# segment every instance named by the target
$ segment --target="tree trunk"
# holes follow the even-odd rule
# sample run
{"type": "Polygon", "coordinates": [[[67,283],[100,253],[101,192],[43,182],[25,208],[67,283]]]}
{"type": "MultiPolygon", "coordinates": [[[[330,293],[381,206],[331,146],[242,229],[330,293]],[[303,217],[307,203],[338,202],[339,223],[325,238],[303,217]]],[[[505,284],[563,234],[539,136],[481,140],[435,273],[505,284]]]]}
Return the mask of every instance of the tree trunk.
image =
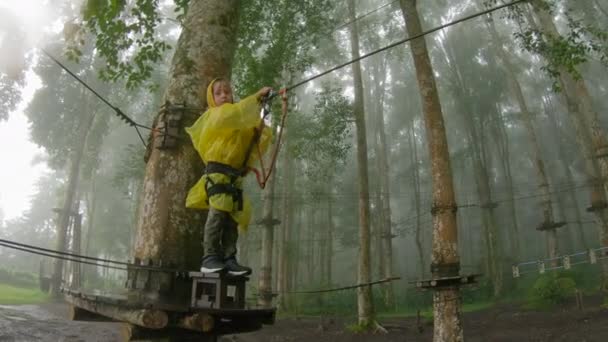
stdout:
{"type": "Polygon", "coordinates": [[[325,264],[326,263],[325,269],[326,273],[326,284],[329,288],[332,283],[332,278],[333,244],[333,236],[334,232],[333,217],[333,209],[332,202],[331,193],[328,193],[327,202],[327,215],[328,213],[327,222],[327,234],[326,238],[327,248],[325,264]]]}
{"type": "MultiPolygon", "coordinates": [[[[367,148],[367,141],[364,114],[364,107],[363,90],[360,63],[356,61],[352,66],[354,86],[355,90],[354,111],[357,141],[357,160],[359,191],[359,243],[358,280],[359,284],[371,282],[370,257],[369,191],[367,148]]],[[[358,324],[364,326],[368,326],[374,322],[374,311],[371,286],[366,286],[357,288],[358,318],[358,324]]],[[[349,15],[352,22],[350,33],[352,58],[355,59],[359,57],[359,41],[357,25],[355,21],[356,14],[354,0],[349,0],[349,15]]]]}
{"type": "Polygon", "coordinates": [[[495,133],[501,138],[496,140],[501,142],[499,149],[501,165],[507,186],[507,191],[508,200],[505,204],[507,207],[508,212],[512,219],[511,234],[512,257],[517,261],[521,260],[520,232],[516,207],[513,185],[513,180],[510,160],[509,138],[506,129],[506,123],[503,117],[498,112],[497,114],[496,125],[499,130],[495,133]]]}
{"type": "MultiPolygon", "coordinates": [[[[543,100],[543,110],[547,115],[548,119],[556,138],[556,144],[559,154],[559,160],[565,173],[567,182],[569,184],[574,184],[575,180],[568,162],[571,158],[567,156],[564,148],[564,144],[560,138],[559,140],[559,135],[562,130],[558,127],[557,120],[554,115],[551,115],[546,100],[543,100]]],[[[582,223],[581,209],[577,198],[575,189],[571,189],[567,193],[574,212],[577,230],[577,233],[580,244],[586,251],[589,248],[582,223]]]]}
{"type": "MultiPolygon", "coordinates": [[[[77,141],[82,143],[77,144],[70,153],[70,166],[64,201],[58,216],[57,227],[57,246],[56,250],[66,252],[66,246],[67,231],[73,211],[76,190],[78,186],[80,169],[80,165],[86,145],[86,140],[94,119],[95,115],[88,112],[89,108],[88,101],[89,97],[85,95],[86,103],[84,107],[86,115],[88,115],[84,121],[80,123],[77,134],[78,138],[77,141]]],[[[62,277],[64,264],[63,260],[54,259],[53,275],[51,289],[52,296],[57,297],[61,295],[60,290],[62,282],[62,277]]]]}
{"type": "MultiPolygon", "coordinates": [[[[434,278],[459,275],[460,261],[457,247],[458,243],[456,213],[456,207],[449,152],[442,111],[436,86],[432,67],[424,38],[420,38],[411,42],[410,46],[414,59],[418,84],[424,116],[426,132],[431,163],[433,207],[432,211],[433,223],[432,272],[434,278]]],[[[434,334],[434,341],[463,341],[463,332],[461,320],[461,304],[459,287],[455,286],[437,289],[433,294],[434,334]]],[[[422,32],[421,24],[419,19],[415,0],[400,0],[401,7],[406,24],[408,35],[412,37],[422,32]]]]}
{"type": "MultiPolygon", "coordinates": [[[[153,146],[146,167],[140,204],[134,255],[136,259],[150,264],[185,269],[198,269],[202,255],[201,241],[205,215],[200,211],[188,210],[185,206],[186,195],[202,174],[202,162],[186,136],[182,133],[174,148],[158,149],[153,146]]],[[[238,0],[217,1],[202,0],[191,2],[183,24],[183,28],[173,57],[168,86],[162,102],[174,105],[184,104],[191,109],[184,112],[174,111],[167,115],[161,113],[155,122],[162,124],[172,116],[181,114],[180,127],[191,126],[206,106],[206,87],[211,80],[217,77],[229,78],[236,45],[236,31],[238,19],[238,0]]],[[[161,272],[151,272],[146,291],[154,298],[164,297],[170,300],[187,300],[186,282],[180,282],[161,272]],[[175,296],[182,292],[184,296],[175,296]]],[[[160,138],[157,133],[153,133],[153,143],[160,138]]],[[[137,293],[143,293],[144,289],[131,288],[137,293]]]]}
{"type": "Polygon", "coordinates": [[[415,222],[415,243],[418,255],[419,267],[419,276],[422,280],[425,274],[426,259],[425,255],[421,222],[421,195],[420,178],[419,163],[417,142],[414,131],[414,120],[412,120],[409,131],[409,139],[410,145],[413,177],[412,178],[412,186],[414,194],[415,222]]]}
{"type": "Polygon", "coordinates": [[[263,211],[262,218],[263,222],[261,256],[261,263],[258,287],[258,305],[267,308],[272,307],[272,268],[273,256],[274,234],[273,216],[274,194],[275,183],[276,177],[271,177],[269,182],[263,193],[263,211]]]}
{"type": "Polygon", "coordinates": [[[282,193],[282,209],[281,224],[279,227],[280,245],[279,249],[277,281],[277,292],[279,293],[278,302],[278,307],[282,310],[287,310],[289,301],[287,293],[288,290],[287,285],[288,284],[290,255],[293,253],[289,249],[290,233],[292,229],[293,221],[293,197],[295,185],[294,168],[293,164],[294,160],[289,154],[288,141],[285,141],[285,152],[283,158],[284,179],[282,193]]]}

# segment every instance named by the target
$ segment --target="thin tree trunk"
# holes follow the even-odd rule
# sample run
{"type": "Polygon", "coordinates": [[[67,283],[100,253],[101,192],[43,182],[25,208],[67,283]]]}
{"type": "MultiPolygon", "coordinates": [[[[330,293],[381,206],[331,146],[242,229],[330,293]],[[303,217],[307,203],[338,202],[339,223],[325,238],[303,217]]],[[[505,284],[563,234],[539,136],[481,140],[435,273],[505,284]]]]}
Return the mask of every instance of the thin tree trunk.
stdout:
{"type": "Polygon", "coordinates": [[[326,285],[329,287],[332,283],[332,275],[333,253],[333,237],[334,231],[333,233],[334,228],[333,221],[333,209],[332,202],[331,193],[328,193],[327,204],[327,212],[328,216],[327,218],[328,222],[327,229],[327,256],[325,261],[326,263],[326,273],[327,271],[326,280],[326,285]]]}
{"type": "Polygon", "coordinates": [[[273,257],[274,235],[273,215],[274,193],[275,183],[276,177],[271,177],[269,182],[263,193],[263,208],[262,219],[264,223],[262,230],[262,241],[260,270],[258,288],[258,305],[267,308],[272,307],[272,267],[273,257]]]}
{"type": "MultiPolygon", "coordinates": [[[[282,310],[288,310],[288,300],[286,292],[288,291],[289,263],[289,259],[292,252],[289,249],[290,233],[293,223],[293,201],[292,194],[294,193],[295,183],[293,158],[286,152],[283,159],[284,179],[282,193],[282,212],[279,236],[280,245],[279,249],[277,282],[277,292],[279,293],[278,302],[278,307],[282,310]]],[[[285,150],[290,151],[287,147],[285,150]]]]}
{"type": "MultiPolygon", "coordinates": [[[[420,38],[411,42],[410,46],[414,59],[418,84],[421,98],[431,162],[431,171],[433,183],[433,230],[432,271],[434,278],[459,275],[460,261],[457,248],[458,244],[456,213],[456,207],[449,152],[442,111],[434,78],[433,70],[424,38],[420,38]]],[[[463,341],[463,332],[461,320],[461,300],[458,286],[438,289],[433,293],[434,335],[434,341],[463,341]]],[[[421,24],[419,19],[415,0],[400,0],[401,7],[406,24],[408,35],[412,37],[422,32],[421,24]]]]}
{"type": "Polygon", "coordinates": [[[497,125],[499,130],[497,133],[501,138],[502,146],[499,150],[501,151],[501,164],[505,178],[505,182],[507,185],[507,191],[508,201],[505,203],[512,220],[511,233],[511,241],[513,249],[511,255],[517,260],[521,260],[520,233],[513,186],[513,180],[510,160],[509,137],[506,130],[506,124],[502,115],[498,114],[499,118],[497,121],[497,125]]]}
{"type": "MultiPolygon", "coordinates": [[[[384,101],[386,73],[386,63],[383,59],[381,66],[374,68],[375,72],[374,80],[376,84],[376,107],[373,112],[376,117],[374,146],[375,148],[378,168],[379,188],[379,195],[378,197],[381,222],[380,223],[380,235],[381,241],[380,250],[382,257],[381,269],[381,277],[387,279],[393,277],[393,258],[392,241],[393,237],[390,192],[389,161],[389,153],[386,140],[384,113],[384,101]]],[[[393,283],[389,282],[383,286],[384,292],[384,303],[389,308],[394,308],[394,292],[393,283]]]]}
{"type": "MultiPolygon", "coordinates": [[[[178,140],[175,147],[160,150],[152,145],[144,176],[135,241],[135,258],[151,264],[182,269],[198,269],[202,255],[201,241],[205,215],[199,211],[187,209],[185,203],[187,193],[200,177],[203,165],[191,143],[185,140],[178,140]]],[[[217,77],[229,78],[235,49],[239,2],[235,0],[214,1],[210,0],[191,1],[183,23],[183,29],[178,40],[172,62],[168,85],[161,103],[168,103],[173,105],[184,104],[188,107],[197,109],[183,112],[173,111],[170,115],[160,114],[156,121],[159,125],[171,119],[173,115],[181,115],[180,126],[187,127],[194,123],[206,105],[206,87],[211,80],[217,77]]],[[[136,281],[131,288],[134,294],[149,294],[154,298],[174,301],[178,298],[187,301],[189,282],[171,277],[159,272],[151,272],[145,289],[136,288],[136,281]]],[[[153,144],[160,138],[157,133],[153,133],[153,144]]],[[[138,271],[132,270],[129,278],[134,279],[138,271]]]]}
{"type": "MultiPolygon", "coordinates": [[[[559,139],[559,133],[561,130],[558,126],[555,115],[547,115],[548,119],[556,138],[556,144],[559,154],[559,160],[565,173],[567,182],[569,184],[574,184],[574,178],[568,162],[571,159],[566,155],[563,144],[562,139],[559,139]]],[[[571,203],[572,203],[575,217],[578,238],[581,245],[585,250],[589,248],[582,223],[581,209],[577,198],[575,189],[570,189],[567,194],[571,203]]],[[[547,103],[545,98],[542,103],[544,112],[549,114],[547,103]]]]}
{"type": "MultiPolygon", "coordinates": [[[[80,166],[86,145],[85,142],[92,125],[94,118],[94,114],[86,113],[88,116],[79,126],[77,135],[78,137],[77,141],[79,142],[70,153],[70,166],[64,201],[58,216],[57,227],[57,245],[56,250],[66,252],[66,244],[67,232],[74,204],[75,196],[79,181],[80,166]]],[[[54,263],[51,290],[52,296],[57,297],[61,295],[60,291],[62,280],[63,270],[64,264],[63,260],[55,259],[54,263]]],[[[88,100],[84,106],[85,111],[89,111],[88,100]]],[[[87,95],[85,99],[90,99],[87,95]]]]}
{"type": "MultiPolygon", "coordinates": [[[[355,94],[354,112],[356,128],[357,144],[357,160],[359,192],[359,246],[358,279],[359,284],[371,282],[370,257],[369,191],[367,148],[367,141],[364,114],[363,86],[362,83],[360,63],[356,61],[352,66],[355,94]]],[[[366,286],[357,288],[358,318],[358,323],[363,326],[368,326],[374,322],[374,311],[371,286],[366,286]]],[[[353,21],[350,32],[352,58],[355,59],[359,57],[359,41],[357,25],[355,21],[356,14],[354,0],[349,0],[349,12],[350,20],[353,21]]]]}
{"type": "Polygon", "coordinates": [[[415,222],[415,243],[418,255],[419,267],[419,274],[420,278],[424,277],[426,263],[421,222],[421,198],[420,178],[419,163],[417,142],[414,131],[414,121],[412,120],[409,131],[409,137],[412,162],[412,185],[414,194],[415,222]]]}

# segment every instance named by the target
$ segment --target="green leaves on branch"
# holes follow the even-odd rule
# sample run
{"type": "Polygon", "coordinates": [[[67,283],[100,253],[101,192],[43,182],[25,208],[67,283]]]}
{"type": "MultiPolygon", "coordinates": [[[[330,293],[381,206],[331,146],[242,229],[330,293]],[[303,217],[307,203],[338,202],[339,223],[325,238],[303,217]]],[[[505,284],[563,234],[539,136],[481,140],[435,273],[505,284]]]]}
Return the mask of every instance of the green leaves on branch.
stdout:
{"type": "Polygon", "coordinates": [[[349,143],[353,113],[352,105],[348,99],[342,95],[342,89],[323,85],[322,89],[317,93],[316,102],[311,116],[295,115],[291,117],[294,121],[290,127],[295,131],[290,137],[292,151],[296,157],[304,161],[304,170],[307,176],[314,179],[327,179],[333,176],[338,169],[345,164],[347,156],[352,144],[349,143]]]}
{"type": "MultiPolygon", "coordinates": [[[[153,65],[161,61],[164,52],[172,47],[156,36],[156,29],[161,20],[159,13],[159,0],[137,0],[130,2],[123,0],[88,0],[84,7],[83,16],[85,28],[96,37],[95,46],[100,56],[106,60],[107,65],[100,71],[99,75],[103,80],[114,81],[125,79],[127,88],[131,89],[140,85],[150,78],[153,70],[153,65]]],[[[84,44],[84,40],[73,41],[68,56],[77,62],[81,56],[80,49],[84,44]]],[[[179,8],[185,9],[188,1],[179,1],[179,8]]]]}

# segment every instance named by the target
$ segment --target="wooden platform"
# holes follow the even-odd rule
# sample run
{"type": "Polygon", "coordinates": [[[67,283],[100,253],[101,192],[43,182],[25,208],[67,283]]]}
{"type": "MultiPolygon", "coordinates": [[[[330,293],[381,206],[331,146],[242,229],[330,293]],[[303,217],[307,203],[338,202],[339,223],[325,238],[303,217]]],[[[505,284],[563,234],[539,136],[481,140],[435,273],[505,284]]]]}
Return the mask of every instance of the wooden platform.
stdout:
{"type": "Polygon", "coordinates": [[[133,326],[133,331],[140,331],[153,330],[157,332],[168,331],[177,329],[199,333],[203,337],[254,331],[261,329],[264,324],[274,324],[276,309],[272,308],[246,307],[241,309],[235,308],[226,309],[218,308],[192,308],[189,303],[164,303],[132,297],[126,294],[113,294],[96,291],[87,292],[62,288],[66,301],[74,306],[73,320],[98,320],[103,319],[126,322],[133,326]]]}

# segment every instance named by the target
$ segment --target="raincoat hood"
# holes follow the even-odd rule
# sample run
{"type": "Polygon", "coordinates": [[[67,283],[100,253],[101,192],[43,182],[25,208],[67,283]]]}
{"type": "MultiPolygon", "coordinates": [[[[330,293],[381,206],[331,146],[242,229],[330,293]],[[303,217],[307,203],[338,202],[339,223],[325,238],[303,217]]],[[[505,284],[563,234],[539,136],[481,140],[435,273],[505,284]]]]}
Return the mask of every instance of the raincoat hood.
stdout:
{"type": "Polygon", "coordinates": [[[206,95],[208,108],[212,108],[217,106],[216,105],[213,94],[213,87],[216,81],[220,80],[220,78],[214,78],[210,83],[207,88],[207,92],[206,95]]]}

